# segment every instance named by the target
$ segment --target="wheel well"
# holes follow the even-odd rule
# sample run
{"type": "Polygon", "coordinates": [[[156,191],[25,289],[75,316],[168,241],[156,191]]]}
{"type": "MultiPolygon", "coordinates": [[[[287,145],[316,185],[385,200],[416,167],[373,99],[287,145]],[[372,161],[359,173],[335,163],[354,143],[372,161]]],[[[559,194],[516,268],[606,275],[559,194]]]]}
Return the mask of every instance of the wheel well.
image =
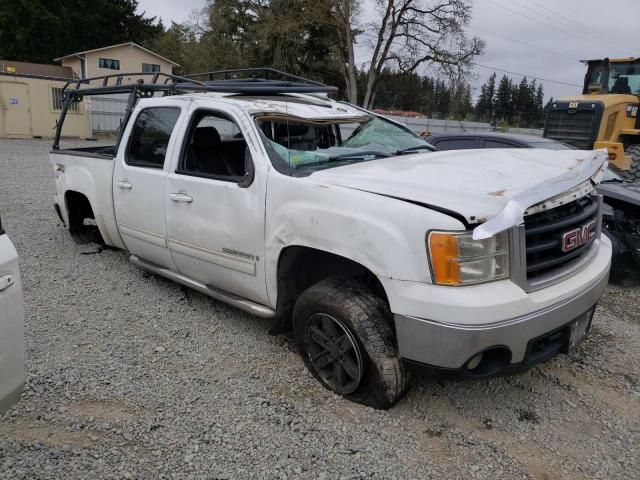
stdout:
{"type": "Polygon", "coordinates": [[[67,191],[65,194],[65,202],[71,223],[72,216],[76,222],[79,219],[84,221],[84,218],[95,218],[90,202],[84,194],[74,191],[67,191]]]}
{"type": "Polygon", "coordinates": [[[76,242],[81,243],[87,243],[92,242],[99,243],[103,243],[99,230],[95,221],[95,216],[89,200],[84,194],[74,191],[67,191],[65,194],[65,202],[67,210],[69,222],[69,231],[76,242]],[[92,220],[88,222],[87,219],[92,220]]]}
{"type": "Polygon", "coordinates": [[[292,331],[292,315],[294,306],[298,298],[306,289],[324,279],[334,277],[355,279],[366,285],[389,305],[386,293],[378,278],[370,270],[358,263],[345,257],[309,247],[293,246],[286,248],[281,252],[278,263],[277,284],[278,293],[277,302],[277,320],[271,331],[272,335],[292,331]]]}

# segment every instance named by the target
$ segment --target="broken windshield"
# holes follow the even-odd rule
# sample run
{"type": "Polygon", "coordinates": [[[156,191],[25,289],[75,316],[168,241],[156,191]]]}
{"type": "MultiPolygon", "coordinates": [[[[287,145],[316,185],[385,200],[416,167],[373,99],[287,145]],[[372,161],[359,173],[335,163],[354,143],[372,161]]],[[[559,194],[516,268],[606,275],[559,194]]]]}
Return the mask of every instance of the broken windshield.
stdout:
{"type": "Polygon", "coordinates": [[[407,128],[377,116],[369,115],[365,117],[332,121],[313,121],[297,118],[288,119],[263,117],[258,119],[258,124],[265,137],[265,143],[275,166],[292,174],[296,171],[311,171],[408,153],[435,150],[428,143],[407,128]]]}

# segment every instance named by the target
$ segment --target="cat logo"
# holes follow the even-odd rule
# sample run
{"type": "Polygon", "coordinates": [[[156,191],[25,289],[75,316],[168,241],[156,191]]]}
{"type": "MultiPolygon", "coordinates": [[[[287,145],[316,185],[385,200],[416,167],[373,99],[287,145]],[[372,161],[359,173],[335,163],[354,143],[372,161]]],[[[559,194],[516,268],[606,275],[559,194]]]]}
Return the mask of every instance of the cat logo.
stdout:
{"type": "Polygon", "coordinates": [[[569,109],[577,109],[579,105],[579,102],[569,102],[569,109]]]}

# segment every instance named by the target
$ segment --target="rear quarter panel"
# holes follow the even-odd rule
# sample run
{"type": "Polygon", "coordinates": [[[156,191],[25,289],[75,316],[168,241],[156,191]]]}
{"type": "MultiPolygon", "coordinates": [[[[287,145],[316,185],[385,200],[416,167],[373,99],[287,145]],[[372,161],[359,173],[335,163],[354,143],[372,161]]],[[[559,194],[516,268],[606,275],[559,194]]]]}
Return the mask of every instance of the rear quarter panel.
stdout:
{"type": "Polygon", "coordinates": [[[65,223],[69,224],[68,214],[69,210],[66,201],[66,192],[73,191],[85,195],[90,202],[96,222],[107,245],[119,248],[125,248],[117,228],[114,209],[112,185],[115,160],[109,157],[95,157],[83,156],[72,151],[67,153],[63,150],[58,152],[50,152],[50,161],[55,172],[56,191],[54,201],[58,204],[65,223]],[[62,165],[64,171],[56,170],[56,165],[62,165]]]}

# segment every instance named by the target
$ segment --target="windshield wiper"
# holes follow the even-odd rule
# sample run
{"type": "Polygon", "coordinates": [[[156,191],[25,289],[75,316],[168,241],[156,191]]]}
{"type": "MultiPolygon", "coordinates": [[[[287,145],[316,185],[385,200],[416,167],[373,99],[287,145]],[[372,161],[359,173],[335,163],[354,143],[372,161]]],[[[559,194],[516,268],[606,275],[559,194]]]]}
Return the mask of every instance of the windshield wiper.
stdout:
{"type": "Polygon", "coordinates": [[[360,151],[354,152],[345,153],[329,157],[328,160],[329,162],[346,159],[353,158],[361,158],[369,156],[373,156],[379,158],[386,158],[390,156],[388,153],[377,151],[360,151]]]}
{"type": "Polygon", "coordinates": [[[435,148],[429,145],[418,145],[416,146],[415,146],[399,150],[394,153],[395,155],[399,155],[405,153],[418,150],[426,149],[430,151],[435,151],[435,148]]]}

